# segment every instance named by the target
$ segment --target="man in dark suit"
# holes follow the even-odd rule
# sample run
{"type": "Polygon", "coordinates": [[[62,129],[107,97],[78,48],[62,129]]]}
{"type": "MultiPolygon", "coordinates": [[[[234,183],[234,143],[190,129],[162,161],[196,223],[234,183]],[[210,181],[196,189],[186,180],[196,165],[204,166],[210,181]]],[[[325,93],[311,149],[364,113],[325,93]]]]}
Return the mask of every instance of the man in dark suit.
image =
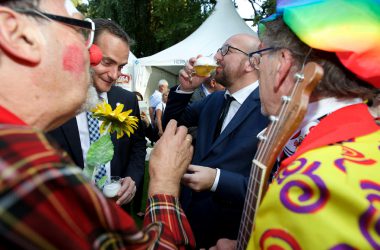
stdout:
{"type": "Polygon", "coordinates": [[[210,94],[216,91],[224,90],[225,89],[224,86],[216,82],[214,75],[212,74],[211,76],[206,78],[199,87],[195,89],[190,100],[190,103],[194,102],[199,101],[205,98],[210,94]]]}
{"type": "MultiPolygon", "coordinates": [[[[113,85],[121,74],[122,67],[128,63],[128,59],[130,48],[132,41],[126,33],[116,24],[110,20],[102,19],[95,19],[96,28],[94,42],[99,47],[103,54],[102,62],[93,67],[92,77],[94,84],[99,96],[105,100],[115,109],[118,103],[124,104],[124,110],[133,109],[132,115],[138,117],[140,121],[140,114],[136,96],[132,93],[119,87],[113,85]]],[[[146,143],[141,124],[140,122],[138,129],[129,137],[125,136],[117,140],[115,133],[111,136],[114,147],[114,156],[111,162],[106,165],[107,175],[118,176],[123,177],[122,183],[122,187],[118,194],[117,205],[129,203],[135,195],[137,189],[142,189],[145,163],[146,143]]],[[[86,112],[78,115],[57,129],[50,133],[60,145],[71,157],[78,166],[84,167],[85,157],[90,146],[86,112]]]]}
{"type": "Polygon", "coordinates": [[[267,126],[267,119],[262,115],[258,87],[258,72],[250,62],[250,53],[256,51],[259,45],[259,41],[257,37],[246,34],[239,34],[230,37],[218,51],[215,57],[218,64],[215,76],[216,81],[225,86],[227,91],[217,91],[201,101],[188,105],[192,93],[200,84],[204,78],[192,75],[195,58],[191,58],[185,68],[180,71],[180,85],[171,89],[164,118],[165,123],[174,118],[186,126],[198,126],[197,141],[192,162],[182,180],[185,187],[181,195],[182,203],[196,237],[197,247],[207,248],[213,245],[217,239],[222,238],[237,237],[252,161],[257,148],[257,134],[267,126]],[[232,99],[229,108],[223,108],[227,99],[232,99]],[[221,119],[222,109],[227,111],[224,119],[221,119]]]}
{"type": "MultiPolygon", "coordinates": [[[[205,98],[212,93],[216,91],[225,90],[224,86],[216,82],[214,74],[210,75],[212,76],[206,78],[199,87],[195,89],[193,93],[189,102],[190,103],[200,101],[205,98]]],[[[196,126],[194,127],[190,127],[188,128],[188,132],[192,137],[193,138],[192,143],[195,148],[196,144],[197,132],[197,128],[196,126]]]]}

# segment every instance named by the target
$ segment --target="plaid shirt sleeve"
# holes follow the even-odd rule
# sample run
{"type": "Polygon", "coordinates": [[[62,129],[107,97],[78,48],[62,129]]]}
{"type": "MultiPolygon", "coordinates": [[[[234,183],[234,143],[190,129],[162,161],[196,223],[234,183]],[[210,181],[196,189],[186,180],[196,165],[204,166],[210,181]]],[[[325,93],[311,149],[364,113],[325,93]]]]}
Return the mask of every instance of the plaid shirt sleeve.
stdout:
{"type": "Polygon", "coordinates": [[[151,223],[158,222],[162,224],[162,230],[159,239],[155,244],[155,248],[160,249],[195,249],[195,240],[188,221],[180,205],[179,199],[172,196],[162,194],[158,194],[151,197],[149,197],[144,221],[144,225],[153,224],[151,223]]]}
{"type": "MultiPolygon", "coordinates": [[[[139,230],[131,217],[127,214],[111,200],[107,200],[94,186],[86,181],[80,169],[76,167],[70,167],[71,162],[61,156],[50,144],[42,133],[38,133],[26,127],[0,125],[0,243],[0,248],[13,249],[147,249],[153,246],[158,249],[166,249],[179,248],[182,243],[187,245],[187,240],[179,240],[180,236],[171,232],[178,232],[174,229],[175,223],[153,223],[145,227],[143,231],[139,230]]],[[[187,225],[186,231],[190,229],[182,212],[183,218],[178,218],[179,231],[182,232],[182,224],[187,225]]],[[[168,197],[168,207],[172,201],[172,207],[181,211],[178,206],[178,202],[168,197]]]]}

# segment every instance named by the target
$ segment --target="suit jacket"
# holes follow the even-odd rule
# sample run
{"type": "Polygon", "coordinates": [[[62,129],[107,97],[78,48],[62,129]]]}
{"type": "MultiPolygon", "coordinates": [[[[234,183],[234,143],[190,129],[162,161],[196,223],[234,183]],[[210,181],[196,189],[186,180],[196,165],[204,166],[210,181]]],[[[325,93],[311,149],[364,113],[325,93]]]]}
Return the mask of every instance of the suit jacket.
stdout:
{"type": "MultiPolygon", "coordinates": [[[[117,140],[115,132],[111,137],[114,147],[114,156],[111,162],[111,175],[123,177],[130,176],[135,181],[137,189],[142,189],[145,162],[146,148],[146,142],[140,117],[140,113],[136,96],[132,93],[119,87],[113,86],[107,94],[108,102],[114,110],[118,102],[124,104],[124,110],[132,109],[134,111],[130,114],[139,118],[139,124],[138,128],[130,138],[126,135],[117,140]]],[[[50,132],[49,133],[70,156],[77,165],[83,168],[84,167],[84,163],[78,128],[76,118],[74,117],[60,127],[50,132]]]]}
{"type": "MultiPolygon", "coordinates": [[[[195,102],[200,101],[206,97],[206,95],[203,90],[203,87],[201,86],[196,89],[195,89],[189,102],[190,103],[191,103],[195,102]]],[[[188,127],[188,133],[192,136],[193,140],[192,139],[192,144],[195,148],[196,144],[197,132],[197,128],[196,126],[194,127],[188,127]]]]}
{"type": "Polygon", "coordinates": [[[262,115],[258,88],[249,95],[231,121],[214,142],[213,137],[224,100],[224,91],[214,92],[201,101],[187,105],[192,95],[186,94],[180,94],[175,92],[176,87],[171,89],[164,117],[164,125],[172,118],[186,126],[198,126],[198,131],[195,152],[192,160],[192,164],[200,165],[220,169],[220,178],[216,191],[193,192],[188,188],[183,188],[181,195],[181,200],[195,235],[198,247],[208,247],[215,244],[216,240],[220,238],[236,239],[238,231],[253,158],[257,148],[257,134],[268,125],[268,119],[262,115]]]}
{"type": "Polygon", "coordinates": [[[190,100],[190,103],[202,100],[203,99],[207,96],[206,95],[203,90],[203,87],[201,86],[194,90],[194,91],[190,100]]]}

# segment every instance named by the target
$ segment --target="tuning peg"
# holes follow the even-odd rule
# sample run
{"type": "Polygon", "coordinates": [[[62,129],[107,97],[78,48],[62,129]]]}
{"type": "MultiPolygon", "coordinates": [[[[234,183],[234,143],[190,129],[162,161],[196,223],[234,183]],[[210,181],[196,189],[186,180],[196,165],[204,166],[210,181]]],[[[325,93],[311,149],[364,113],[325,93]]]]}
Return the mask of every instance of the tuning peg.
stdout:
{"type": "Polygon", "coordinates": [[[287,96],[282,96],[281,99],[283,102],[290,102],[291,101],[291,97],[287,96]]]}
{"type": "Polygon", "coordinates": [[[261,134],[261,135],[258,136],[258,138],[260,141],[264,141],[267,140],[267,136],[261,134]]]}
{"type": "Polygon", "coordinates": [[[272,116],[269,116],[270,121],[275,122],[276,122],[280,119],[276,116],[270,115],[272,116]]]}
{"type": "Polygon", "coordinates": [[[296,72],[295,77],[297,80],[302,80],[300,81],[304,80],[304,75],[301,73],[297,73],[296,72]]]}

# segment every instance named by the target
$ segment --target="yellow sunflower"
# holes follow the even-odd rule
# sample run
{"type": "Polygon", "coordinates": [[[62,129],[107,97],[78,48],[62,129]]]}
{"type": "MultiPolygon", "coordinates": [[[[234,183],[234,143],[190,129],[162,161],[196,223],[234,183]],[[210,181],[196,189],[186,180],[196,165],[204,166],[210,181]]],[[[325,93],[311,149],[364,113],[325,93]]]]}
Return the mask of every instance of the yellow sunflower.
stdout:
{"type": "Polygon", "coordinates": [[[103,99],[103,102],[97,105],[92,111],[94,117],[99,119],[99,120],[103,121],[100,127],[100,132],[102,135],[106,129],[108,133],[113,133],[116,131],[117,135],[117,139],[121,138],[125,133],[129,136],[134,133],[138,126],[138,118],[134,116],[128,116],[132,113],[132,109],[122,112],[125,105],[119,104],[113,111],[111,106],[103,99]]]}

